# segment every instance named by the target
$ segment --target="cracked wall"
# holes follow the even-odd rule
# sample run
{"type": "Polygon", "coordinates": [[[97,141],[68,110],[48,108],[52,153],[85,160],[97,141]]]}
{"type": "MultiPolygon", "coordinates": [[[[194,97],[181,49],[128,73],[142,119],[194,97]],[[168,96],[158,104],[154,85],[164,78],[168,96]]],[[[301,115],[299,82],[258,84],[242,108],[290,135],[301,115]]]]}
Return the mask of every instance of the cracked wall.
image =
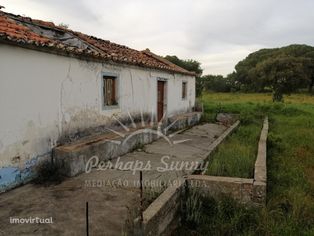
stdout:
{"type": "Polygon", "coordinates": [[[151,114],[156,113],[157,105],[157,78],[167,78],[167,114],[171,115],[183,111],[188,111],[194,103],[195,95],[194,78],[190,76],[177,75],[136,67],[89,62],[68,57],[60,56],[17,47],[0,44],[0,65],[1,69],[0,90],[0,106],[1,110],[0,123],[0,191],[7,189],[28,181],[34,174],[34,166],[40,161],[51,157],[51,151],[63,138],[88,129],[106,125],[112,122],[112,115],[126,116],[127,112],[137,114],[141,112],[151,114]],[[103,110],[101,90],[102,73],[113,73],[119,75],[118,92],[119,107],[115,109],[103,110]],[[183,79],[189,82],[188,98],[184,102],[181,98],[181,87],[183,79]]]}

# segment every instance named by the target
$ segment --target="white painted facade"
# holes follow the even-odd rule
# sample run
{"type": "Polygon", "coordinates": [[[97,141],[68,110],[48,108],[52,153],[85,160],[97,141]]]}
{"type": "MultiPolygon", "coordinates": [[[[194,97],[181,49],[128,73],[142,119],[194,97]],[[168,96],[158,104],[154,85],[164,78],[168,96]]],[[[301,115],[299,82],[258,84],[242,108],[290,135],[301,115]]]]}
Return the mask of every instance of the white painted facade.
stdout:
{"type": "Polygon", "coordinates": [[[39,157],[50,155],[51,150],[62,135],[92,127],[104,125],[112,121],[112,115],[117,114],[121,116],[126,115],[128,110],[131,113],[157,113],[157,82],[158,78],[166,79],[166,110],[168,116],[181,112],[186,112],[194,106],[195,100],[195,78],[191,76],[170,73],[133,66],[104,64],[95,62],[90,62],[69,57],[60,56],[14,46],[0,44],[0,108],[1,112],[0,119],[0,169],[11,166],[21,169],[28,165],[27,161],[33,160],[39,157]],[[102,94],[102,75],[107,73],[117,75],[117,91],[118,107],[104,109],[102,94]],[[182,100],[182,81],[187,81],[187,98],[182,100]]]}

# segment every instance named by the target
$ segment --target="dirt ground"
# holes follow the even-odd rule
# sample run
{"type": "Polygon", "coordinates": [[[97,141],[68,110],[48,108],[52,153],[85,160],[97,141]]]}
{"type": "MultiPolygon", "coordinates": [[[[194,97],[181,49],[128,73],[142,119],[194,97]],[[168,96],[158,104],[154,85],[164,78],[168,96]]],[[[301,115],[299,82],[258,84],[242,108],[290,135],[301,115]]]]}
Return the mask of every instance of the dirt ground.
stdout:
{"type": "MultiPolygon", "coordinates": [[[[123,235],[125,231],[125,223],[132,211],[139,206],[139,188],[136,184],[139,179],[139,172],[134,173],[130,170],[113,169],[103,171],[94,170],[90,173],[86,173],[66,180],[58,185],[46,187],[30,184],[15,189],[0,195],[0,235],[86,235],[86,221],[85,212],[86,202],[89,201],[89,221],[90,235],[123,235]],[[10,223],[10,217],[25,218],[33,217],[48,218],[52,217],[53,224],[14,224],[10,223]]],[[[194,127],[175,137],[176,140],[187,140],[187,141],[171,146],[164,140],[160,139],[153,143],[145,146],[142,151],[136,151],[122,156],[120,159],[126,162],[138,160],[151,162],[152,169],[143,172],[144,181],[154,181],[159,180],[163,181],[172,180],[187,174],[191,174],[191,170],[185,171],[172,171],[160,172],[157,168],[161,166],[161,157],[168,155],[171,161],[199,161],[203,159],[205,154],[208,150],[209,145],[220,135],[226,130],[226,126],[214,124],[207,124],[194,127]]]]}
{"type": "MultiPolygon", "coordinates": [[[[45,187],[29,184],[3,194],[0,197],[0,207],[1,211],[0,216],[0,229],[4,235],[86,235],[85,212],[86,201],[89,201],[89,207],[90,235],[122,235],[124,223],[128,215],[127,206],[131,206],[139,202],[139,192],[134,189],[125,189],[108,187],[104,186],[100,187],[89,187],[85,186],[85,174],[68,180],[57,186],[45,187]],[[28,216],[46,218],[52,217],[54,224],[9,224],[10,217],[30,217],[28,216]]],[[[93,173],[88,176],[92,177],[93,173]]]]}

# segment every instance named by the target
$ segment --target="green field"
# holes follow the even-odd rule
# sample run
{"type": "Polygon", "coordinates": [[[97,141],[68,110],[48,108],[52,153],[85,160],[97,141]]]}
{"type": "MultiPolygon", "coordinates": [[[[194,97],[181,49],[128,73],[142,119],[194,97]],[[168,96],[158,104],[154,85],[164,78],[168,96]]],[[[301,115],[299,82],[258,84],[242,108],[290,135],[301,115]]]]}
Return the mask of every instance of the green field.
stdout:
{"type": "Polygon", "coordinates": [[[201,221],[192,227],[189,226],[187,231],[182,231],[183,236],[186,232],[198,235],[314,235],[314,96],[300,94],[285,96],[285,103],[273,103],[271,94],[208,93],[198,99],[204,104],[205,115],[204,119],[211,122],[219,112],[240,113],[241,125],[238,130],[221,145],[211,159],[211,165],[206,173],[213,175],[248,177],[252,177],[260,128],[265,115],[269,115],[270,127],[268,141],[267,166],[268,170],[267,195],[267,206],[259,210],[245,208],[228,199],[217,202],[212,199],[204,199],[201,221]]]}

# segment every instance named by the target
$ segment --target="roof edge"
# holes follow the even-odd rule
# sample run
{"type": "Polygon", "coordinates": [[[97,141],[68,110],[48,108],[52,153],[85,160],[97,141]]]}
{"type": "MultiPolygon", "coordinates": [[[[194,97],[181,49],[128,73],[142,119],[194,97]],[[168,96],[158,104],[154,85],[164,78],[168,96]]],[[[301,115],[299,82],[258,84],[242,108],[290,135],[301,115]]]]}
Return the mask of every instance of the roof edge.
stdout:
{"type": "Polygon", "coordinates": [[[182,73],[187,74],[194,76],[196,76],[196,73],[191,71],[189,71],[177,65],[162,57],[156,54],[152,53],[149,49],[144,49],[146,50],[142,50],[142,52],[149,56],[150,56],[170,66],[182,71],[182,73]]]}

